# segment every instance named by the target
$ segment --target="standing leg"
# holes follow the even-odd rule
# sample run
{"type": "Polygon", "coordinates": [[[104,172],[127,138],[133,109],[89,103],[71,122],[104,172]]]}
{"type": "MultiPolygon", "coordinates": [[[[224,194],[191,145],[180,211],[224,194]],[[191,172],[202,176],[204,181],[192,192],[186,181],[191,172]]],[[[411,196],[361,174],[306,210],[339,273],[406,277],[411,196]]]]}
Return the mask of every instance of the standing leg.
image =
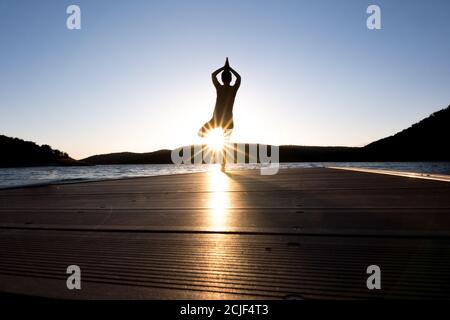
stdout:
{"type": "MultiPolygon", "coordinates": [[[[225,171],[226,166],[227,162],[227,149],[229,145],[230,136],[231,134],[231,130],[229,129],[227,129],[223,131],[224,137],[224,144],[222,150],[222,156],[223,160],[221,166],[221,171],[225,171]]],[[[234,152],[233,149],[232,152],[234,152]]]]}
{"type": "Polygon", "coordinates": [[[227,160],[226,159],[226,145],[224,145],[222,151],[222,159],[223,157],[221,165],[221,171],[225,172],[226,164],[227,160]]]}

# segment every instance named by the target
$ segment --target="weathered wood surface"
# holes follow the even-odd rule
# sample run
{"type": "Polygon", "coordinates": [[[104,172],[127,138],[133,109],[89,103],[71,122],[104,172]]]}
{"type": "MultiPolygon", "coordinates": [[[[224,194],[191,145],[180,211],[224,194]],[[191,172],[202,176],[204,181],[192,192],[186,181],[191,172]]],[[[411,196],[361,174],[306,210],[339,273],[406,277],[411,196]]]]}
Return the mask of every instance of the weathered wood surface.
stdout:
{"type": "Polygon", "coordinates": [[[173,299],[270,298],[377,298],[381,297],[450,298],[450,183],[367,173],[318,168],[281,170],[276,176],[261,176],[258,171],[238,171],[224,174],[219,171],[203,173],[36,187],[0,191],[0,291],[63,298],[153,298],[173,299]],[[82,291],[69,291],[66,287],[66,267],[73,263],[82,268],[82,291]],[[382,290],[368,290],[366,268],[374,263],[382,269],[382,290]]]}

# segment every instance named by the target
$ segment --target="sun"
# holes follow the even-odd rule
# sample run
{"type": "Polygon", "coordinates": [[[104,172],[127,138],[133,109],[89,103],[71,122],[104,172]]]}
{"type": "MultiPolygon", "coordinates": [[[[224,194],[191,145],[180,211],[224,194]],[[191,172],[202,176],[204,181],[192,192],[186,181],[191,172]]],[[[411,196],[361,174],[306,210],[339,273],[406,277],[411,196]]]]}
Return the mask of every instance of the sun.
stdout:
{"type": "Polygon", "coordinates": [[[206,142],[209,148],[215,151],[219,151],[223,149],[225,144],[224,131],[220,128],[216,128],[209,131],[207,136],[206,138],[206,142]]]}

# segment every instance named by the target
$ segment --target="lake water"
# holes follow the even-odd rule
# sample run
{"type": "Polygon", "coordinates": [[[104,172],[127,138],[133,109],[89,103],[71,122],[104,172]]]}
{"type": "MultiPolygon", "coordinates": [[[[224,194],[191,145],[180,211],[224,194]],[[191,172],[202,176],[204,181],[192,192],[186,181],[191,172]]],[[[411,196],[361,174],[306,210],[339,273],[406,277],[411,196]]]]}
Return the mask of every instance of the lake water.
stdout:
{"type": "MultiPolygon", "coordinates": [[[[105,165],[85,167],[43,167],[21,168],[0,168],[0,188],[6,188],[30,185],[37,185],[55,183],[64,183],[88,181],[114,179],[132,177],[140,177],[177,174],[209,171],[212,165],[168,165],[105,165]]],[[[434,174],[445,174],[450,175],[450,162],[359,162],[355,163],[351,162],[314,162],[312,163],[281,163],[279,168],[299,168],[322,167],[344,167],[363,168],[387,170],[434,174]]],[[[260,169],[260,166],[255,164],[232,164],[227,167],[231,170],[260,169]]]]}

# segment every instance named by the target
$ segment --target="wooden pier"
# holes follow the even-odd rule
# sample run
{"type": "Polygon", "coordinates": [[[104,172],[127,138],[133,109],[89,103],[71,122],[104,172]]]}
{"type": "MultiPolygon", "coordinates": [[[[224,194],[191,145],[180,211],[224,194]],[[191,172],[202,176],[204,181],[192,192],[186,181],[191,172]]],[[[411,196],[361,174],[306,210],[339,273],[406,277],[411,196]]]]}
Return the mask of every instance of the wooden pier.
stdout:
{"type": "Polygon", "coordinates": [[[262,176],[258,170],[223,173],[219,171],[200,173],[0,190],[0,292],[57,298],[178,299],[338,299],[367,298],[450,298],[450,183],[446,182],[371,173],[319,168],[282,170],[276,175],[262,176]],[[82,290],[68,290],[66,286],[66,267],[77,264],[81,269],[82,290]],[[381,290],[368,290],[366,268],[375,264],[381,268],[381,290]]]}

